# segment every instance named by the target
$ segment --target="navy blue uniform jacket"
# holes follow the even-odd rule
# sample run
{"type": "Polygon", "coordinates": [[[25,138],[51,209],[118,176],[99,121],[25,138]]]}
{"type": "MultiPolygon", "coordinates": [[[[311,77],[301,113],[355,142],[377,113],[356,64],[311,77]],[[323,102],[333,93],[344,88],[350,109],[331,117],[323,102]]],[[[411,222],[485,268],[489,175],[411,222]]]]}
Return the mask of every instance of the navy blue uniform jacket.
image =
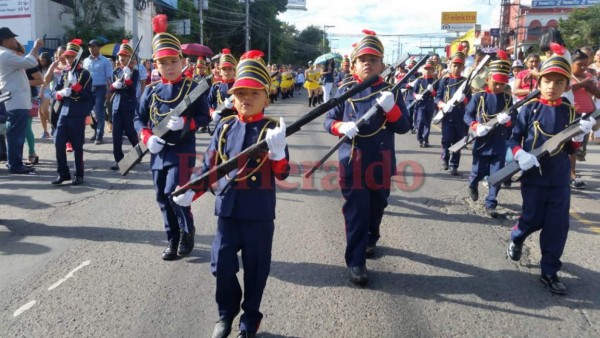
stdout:
{"type": "MultiPolygon", "coordinates": [[[[499,113],[505,110],[512,105],[512,97],[510,93],[502,92],[499,94],[494,94],[490,92],[482,91],[473,95],[472,100],[468,103],[464,117],[464,121],[468,126],[472,128],[474,122],[485,123],[492,119],[499,113]]],[[[508,124],[499,126],[485,136],[474,140],[473,151],[473,155],[484,155],[488,156],[497,155],[505,156],[507,150],[506,145],[516,118],[513,116],[511,120],[508,124]]]]}

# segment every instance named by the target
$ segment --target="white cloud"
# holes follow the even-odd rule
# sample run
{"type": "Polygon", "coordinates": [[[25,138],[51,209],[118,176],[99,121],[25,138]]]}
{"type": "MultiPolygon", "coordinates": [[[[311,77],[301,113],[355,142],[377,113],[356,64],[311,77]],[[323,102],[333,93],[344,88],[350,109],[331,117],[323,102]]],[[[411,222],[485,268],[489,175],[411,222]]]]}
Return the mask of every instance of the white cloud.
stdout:
{"type": "Polygon", "coordinates": [[[411,1],[387,0],[307,0],[307,11],[288,11],[279,16],[280,20],[293,24],[300,30],[312,25],[321,26],[325,25],[336,26],[327,30],[333,49],[344,54],[349,54],[351,50],[351,44],[359,39],[362,29],[374,30],[378,35],[393,34],[423,34],[436,33],[435,37],[381,37],[387,56],[398,55],[400,47],[403,53],[409,52],[414,53],[419,52],[418,45],[431,45],[442,46],[445,41],[440,36],[446,32],[441,30],[441,13],[447,11],[477,11],[477,20],[484,30],[497,26],[499,19],[500,0],[415,0],[411,1]],[[351,34],[356,34],[355,38],[347,36],[351,34]]]}

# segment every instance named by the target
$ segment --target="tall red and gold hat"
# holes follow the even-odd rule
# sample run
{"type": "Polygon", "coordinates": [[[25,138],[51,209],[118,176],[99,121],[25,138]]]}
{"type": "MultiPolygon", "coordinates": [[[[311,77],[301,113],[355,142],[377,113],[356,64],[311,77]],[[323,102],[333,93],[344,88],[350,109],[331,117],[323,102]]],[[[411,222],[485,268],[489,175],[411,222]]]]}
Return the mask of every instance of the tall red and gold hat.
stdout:
{"type": "Polygon", "coordinates": [[[453,63],[457,63],[464,64],[466,56],[464,52],[464,46],[461,44],[459,44],[456,52],[453,53],[450,57],[451,62],[453,63]]]}
{"type": "Polygon", "coordinates": [[[428,58],[424,66],[422,67],[425,69],[430,68],[434,68],[435,64],[435,62],[430,58],[428,58]]]}
{"type": "Polygon", "coordinates": [[[70,55],[77,55],[81,50],[81,44],[84,42],[80,39],[74,39],[67,43],[66,49],[63,55],[67,56],[70,55]]]}
{"type": "Polygon", "coordinates": [[[124,39],[121,44],[119,48],[119,52],[116,54],[119,55],[132,56],[134,51],[132,47],[128,44],[129,42],[129,40],[124,39]]]}
{"type": "Polygon", "coordinates": [[[224,48],[219,59],[219,66],[220,68],[227,67],[231,67],[235,69],[237,65],[237,60],[233,56],[231,53],[230,49],[224,48]]]}
{"type": "Polygon", "coordinates": [[[497,59],[490,62],[489,67],[490,75],[493,81],[500,83],[509,83],[509,76],[511,69],[511,64],[508,56],[506,52],[500,49],[497,53],[497,59]]]}
{"type": "Polygon", "coordinates": [[[206,66],[206,59],[205,61],[204,57],[198,57],[197,59],[196,68],[202,68],[206,66]]]}
{"type": "Polygon", "coordinates": [[[261,51],[257,50],[252,50],[245,53],[241,56],[239,64],[237,64],[237,70],[236,79],[232,87],[228,92],[228,94],[232,94],[237,88],[247,88],[264,90],[268,96],[270,94],[271,76],[262,58],[265,54],[261,51]]]}
{"type": "Polygon", "coordinates": [[[571,67],[572,59],[570,54],[568,50],[562,46],[556,43],[551,43],[550,48],[553,53],[542,65],[539,75],[540,77],[552,73],[557,73],[565,76],[570,79],[571,75],[571,67]]]}
{"type": "Polygon", "coordinates": [[[344,55],[342,62],[342,65],[350,64],[350,58],[349,60],[348,55],[344,55]]]}
{"type": "Polygon", "coordinates": [[[168,22],[167,21],[167,16],[163,14],[158,14],[152,20],[152,25],[155,35],[152,42],[153,52],[153,59],[160,59],[158,58],[177,56],[182,57],[181,50],[181,44],[177,37],[171,34],[166,32],[168,22]]]}
{"type": "Polygon", "coordinates": [[[351,61],[354,62],[359,56],[367,54],[375,55],[383,58],[384,48],[380,40],[376,35],[374,31],[364,29],[363,31],[366,35],[359,41],[353,51],[352,57],[351,61]]]}

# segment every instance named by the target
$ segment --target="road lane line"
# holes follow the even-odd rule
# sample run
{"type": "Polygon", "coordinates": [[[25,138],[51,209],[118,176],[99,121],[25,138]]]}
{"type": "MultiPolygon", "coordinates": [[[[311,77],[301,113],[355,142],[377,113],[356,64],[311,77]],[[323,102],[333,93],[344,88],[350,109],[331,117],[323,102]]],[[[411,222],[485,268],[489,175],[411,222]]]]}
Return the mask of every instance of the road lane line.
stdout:
{"type": "Polygon", "coordinates": [[[35,299],[25,304],[18,309],[13,313],[13,316],[14,318],[20,315],[24,312],[28,310],[33,307],[36,303],[35,299]]]}
{"type": "Polygon", "coordinates": [[[80,269],[90,264],[90,263],[89,259],[88,261],[85,261],[66,275],[65,278],[63,278],[58,281],[54,284],[49,287],[48,290],[49,291],[50,291],[58,287],[59,286],[68,279],[72,277],[73,277],[74,273],[80,269]]]}

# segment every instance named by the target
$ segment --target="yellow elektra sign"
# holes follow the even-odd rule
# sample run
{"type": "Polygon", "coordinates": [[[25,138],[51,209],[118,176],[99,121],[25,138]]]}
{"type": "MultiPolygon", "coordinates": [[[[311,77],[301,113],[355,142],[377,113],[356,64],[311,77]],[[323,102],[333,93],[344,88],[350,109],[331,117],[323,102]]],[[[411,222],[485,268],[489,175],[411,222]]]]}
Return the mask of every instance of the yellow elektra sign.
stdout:
{"type": "Polygon", "coordinates": [[[441,25],[464,24],[475,24],[477,21],[477,11],[470,11],[466,12],[441,12],[441,25]]]}

